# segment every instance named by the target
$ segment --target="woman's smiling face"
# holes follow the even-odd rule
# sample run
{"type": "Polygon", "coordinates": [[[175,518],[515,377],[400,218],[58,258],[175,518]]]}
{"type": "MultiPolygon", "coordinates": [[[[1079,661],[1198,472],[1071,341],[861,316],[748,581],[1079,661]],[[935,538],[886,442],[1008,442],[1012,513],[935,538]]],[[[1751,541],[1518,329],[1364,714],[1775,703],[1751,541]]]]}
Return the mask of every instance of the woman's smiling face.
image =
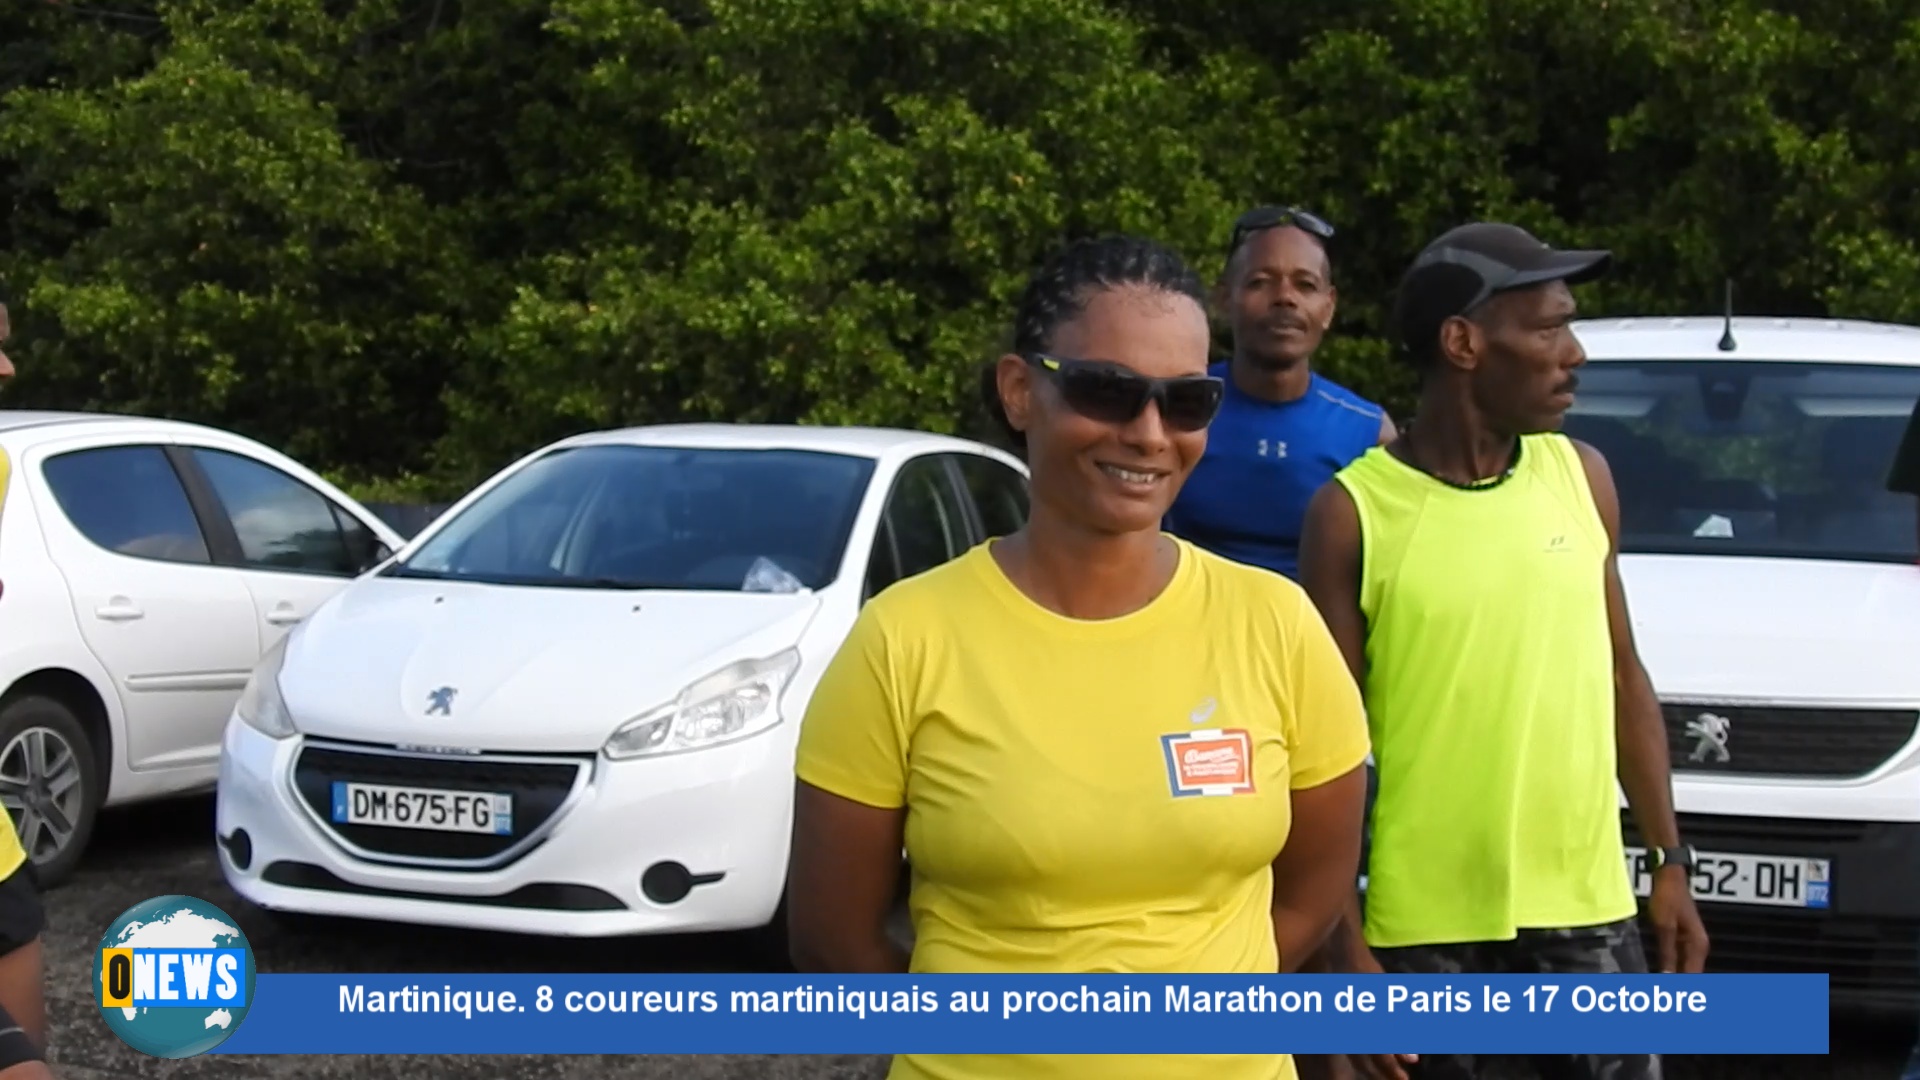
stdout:
{"type": "MultiPolygon", "coordinates": [[[[1207,443],[1206,430],[1185,430],[1164,424],[1157,405],[1150,405],[1128,423],[1108,423],[1077,413],[1047,376],[1023,364],[1009,363],[1007,373],[1015,378],[1001,387],[1010,415],[1026,433],[1036,499],[1048,501],[1073,521],[1096,532],[1114,534],[1156,529],[1207,443]]],[[[1088,298],[1082,312],[1056,329],[1049,351],[1068,359],[1102,361],[1150,378],[1207,376],[1210,338],[1204,308],[1188,297],[1152,289],[1126,286],[1101,290],[1088,298]]]]}

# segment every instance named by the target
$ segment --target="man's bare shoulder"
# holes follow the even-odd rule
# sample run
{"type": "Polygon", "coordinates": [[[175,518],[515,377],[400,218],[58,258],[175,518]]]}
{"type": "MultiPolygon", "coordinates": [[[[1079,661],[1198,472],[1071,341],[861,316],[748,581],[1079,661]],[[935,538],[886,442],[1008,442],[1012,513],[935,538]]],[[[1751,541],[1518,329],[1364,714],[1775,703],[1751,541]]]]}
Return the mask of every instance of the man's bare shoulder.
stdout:
{"type": "Polygon", "coordinates": [[[1589,442],[1569,435],[1561,436],[1572,446],[1582,463],[1590,473],[1609,470],[1609,465],[1603,452],[1589,442]]]}
{"type": "Polygon", "coordinates": [[[1358,505],[1352,493],[1338,477],[1323,484],[1309,500],[1302,522],[1302,545],[1336,542],[1347,537],[1357,539],[1360,523],[1358,505]]]}

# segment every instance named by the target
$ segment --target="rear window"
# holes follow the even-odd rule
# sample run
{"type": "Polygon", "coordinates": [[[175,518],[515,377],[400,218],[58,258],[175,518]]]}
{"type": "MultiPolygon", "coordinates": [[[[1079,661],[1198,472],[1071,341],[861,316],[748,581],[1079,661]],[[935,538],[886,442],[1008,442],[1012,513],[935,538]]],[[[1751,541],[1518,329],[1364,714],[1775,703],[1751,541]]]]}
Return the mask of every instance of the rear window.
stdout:
{"type": "Polygon", "coordinates": [[[1920,395],[1920,367],[1773,361],[1636,361],[1592,360],[1580,370],[1577,404],[1566,420],[1566,433],[1593,445],[1607,457],[1620,492],[1623,552],[1700,553],[1902,562],[1920,557],[1915,498],[1887,490],[1898,446],[1920,395]]]}
{"type": "Polygon", "coordinates": [[[205,564],[211,561],[205,538],[177,473],[160,446],[126,445],[67,452],[47,459],[42,470],[63,514],[86,538],[98,547],[121,555],[172,562],[205,564]]]}

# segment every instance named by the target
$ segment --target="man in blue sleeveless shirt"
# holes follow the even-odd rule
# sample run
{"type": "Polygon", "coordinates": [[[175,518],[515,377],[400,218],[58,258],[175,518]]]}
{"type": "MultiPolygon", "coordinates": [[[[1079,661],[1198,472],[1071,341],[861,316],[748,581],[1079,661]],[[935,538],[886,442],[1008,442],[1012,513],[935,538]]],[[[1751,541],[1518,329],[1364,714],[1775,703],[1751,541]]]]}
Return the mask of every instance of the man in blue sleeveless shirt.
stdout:
{"type": "Polygon", "coordinates": [[[1297,578],[1297,546],[1306,506],[1314,493],[1338,471],[1373,445],[1391,440],[1395,430],[1384,409],[1311,370],[1310,361],[1334,319],[1336,296],[1326,244],[1335,230],[1320,217],[1292,207],[1261,207],[1244,214],[1234,225],[1226,270],[1216,290],[1216,301],[1230,317],[1234,350],[1231,359],[1214,364],[1210,372],[1227,380],[1226,399],[1209,431],[1207,449],[1188,478],[1165,519],[1165,529],[1219,555],[1297,578]]]}
{"type": "MultiPolygon", "coordinates": [[[[1215,302],[1229,318],[1233,340],[1232,357],[1209,368],[1228,383],[1224,402],[1209,430],[1206,450],[1181,489],[1163,524],[1168,531],[1226,558],[1270,569],[1297,580],[1298,542],[1307,505],[1319,488],[1373,445],[1390,441],[1396,432],[1384,409],[1311,370],[1310,362],[1334,319],[1337,297],[1327,245],[1335,230],[1322,217],[1293,207],[1262,206],[1237,219],[1229,242],[1227,266],[1215,290],[1215,302]]],[[[1333,1055],[1295,1055],[1295,1066],[1302,1080],[1336,1080],[1351,1075],[1344,1059],[1333,1055]]],[[[1327,955],[1306,960],[1302,971],[1332,972],[1327,955]]],[[[1368,816],[1373,805],[1375,777],[1369,760],[1368,816]]],[[[1362,867],[1371,837],[1363,836],[1362,867]]]]}

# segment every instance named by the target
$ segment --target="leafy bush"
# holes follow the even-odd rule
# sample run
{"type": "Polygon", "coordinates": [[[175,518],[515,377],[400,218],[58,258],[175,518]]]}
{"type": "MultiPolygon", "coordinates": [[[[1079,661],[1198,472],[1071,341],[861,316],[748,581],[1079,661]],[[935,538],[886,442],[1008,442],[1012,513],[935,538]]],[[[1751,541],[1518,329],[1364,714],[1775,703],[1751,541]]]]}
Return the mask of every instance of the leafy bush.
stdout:
{"type": "Polygon", "coordinates": [[[1251,5],[1214,0],[675,0],[507,0],[475,6],[413,0],[174,0],[88,15],[64,5],[13,5],[0,20],[0,183],[6,194],[0,258],[23,373],[7,402],[155,412],[231,426],[376,490],[446,498],[539,443],[587,427],[687,419],[889,424],[982,434],[971,374],[999,348],[1014,294],[1043,252],[1066,236],[1124,229],[1165,238],[1214,275],[1233,215],[1257,201],[1299,201],[1336,221],[1341,318],[1319,366],[1405,415],[1411,384],[1377,335],[1398,269],[1428,236],[1475,216],[1517,220],[1557,243],[1613,246],[1620,274],[1582,293],[1587,313],[1713,312],[1730,277],[1743,311],[1916,319],[1920,109],[1920,24],[1888,5],[1688,0],[1374,0],[1251,5]]]}

